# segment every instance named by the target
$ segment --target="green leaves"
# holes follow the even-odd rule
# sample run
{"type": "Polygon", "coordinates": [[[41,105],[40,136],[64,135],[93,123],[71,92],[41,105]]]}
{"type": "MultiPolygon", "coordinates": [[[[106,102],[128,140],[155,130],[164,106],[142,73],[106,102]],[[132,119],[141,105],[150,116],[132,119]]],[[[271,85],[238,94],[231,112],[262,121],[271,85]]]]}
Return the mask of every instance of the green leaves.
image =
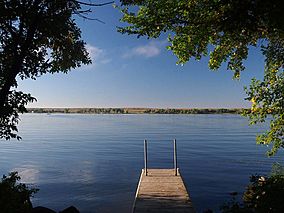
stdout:
{"type": "Polygon", "coordinates": [[[268,65],[266,68],[265,76],[263,81],[253,79],[251,83],[250,88],[246,88],[246,92],[248,96],[246,99],[252,101],[252,107],[250,112],[244,114],[250,118],[252,124],[263,122],[270,119],[270,128],[268,131],[257,137],[257,143],[262,144],[273,145],[270,151],[267,152],[268,156],[272,156],[277,152],[280,147],[284,148],[284,140],[283,142],[284,134],[284,99],[283,101],[284,93],[284,75],[283,70],[277,68],[277,67],[268,65]]]}
{"type": "MultiPolygon", "coordinates": [[[[244,1],[247,3],[227,3],[223,1],[208,1],[204,0],[194,1],[175,1],[165,0],[161,1],[148,0],[144,1],[131,1],[131,5],[134,4],[140,7],[136,13],[131,13],[127,7],[120,10],[123,14],[121,21],[126,22],[130,25],[123,28],[119,28],[120,33],[135,34],[138,36],[147,36],[153,38],[157,38],[164,31],[173,34],[168,38],[171,45],[169,48],[178,58],[178,64],[183,64],[192,58],[199,59],[208,54],[208,46],[213,44],[213,50],[210,55],[209,67],[214,70],[219,68],[223,62],[228,61],[228,69],[235,72],[235,76],[237,79],[244,68],[242,61],[247,58],[248,50],[247,46],[259,38],[259,32],[252,31],[257,23],[252,23],[249,27],[241,18],[240,13],[245,14],[253,4],[249,1],[244,1]],[[244,8],[238,8],[238,4],[244,5],[244,8]],[[231,28],[234,22],[235,28],[231,28]],[[236,11],[237,8],[241,11],[236,11]]],[[[122,2],[127,5],[127,0],[122,2]]]]}

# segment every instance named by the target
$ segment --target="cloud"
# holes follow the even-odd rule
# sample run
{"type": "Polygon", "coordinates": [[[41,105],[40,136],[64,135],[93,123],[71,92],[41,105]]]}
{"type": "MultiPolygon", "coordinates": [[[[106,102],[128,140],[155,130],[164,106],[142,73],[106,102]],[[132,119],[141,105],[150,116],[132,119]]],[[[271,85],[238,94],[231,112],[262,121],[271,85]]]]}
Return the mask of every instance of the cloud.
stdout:
{"type": "Polygon", "coordinates": [[[91,56],[92,61],[103,54],[104,51],[102,51],[104,50],[95,46],[93,46],[89,44],[87,44],[86,47],[87,53],[88,51],[90,58],[91,56]]]}
{"type": "Polygon", "coordinates": [[[153,41],[145,45],[138,46],[133,48],[124,54],[123,55],[122,57],[125,58],[131,58],[136,56],[140,56],[148,58],[154,57],[160,55],[162,47],[163,49],[164,47],[167,42],[166,40],[164,41],[153,41]]]}
{"type": "Polygon", "coordinates": [[[133,48],[133,52],[135,55],[139,55],[147,57],[153,57],[159,55],[161,51],[160,50],[157,46],[150,44],[151,45],[140,46],[134,49],[133,48]]]}
{"type": "Polygon", "coordinates": [[[87,66],[92,68],[99,64],[106,64],[111,62],[111,59],[109,58],[107,58],[107,54],[106,51],[98,47],[94,46],[90,44],[87,44],[86,47],[87,52],[88,52],[92,62],[92,64],[87,66]]]}

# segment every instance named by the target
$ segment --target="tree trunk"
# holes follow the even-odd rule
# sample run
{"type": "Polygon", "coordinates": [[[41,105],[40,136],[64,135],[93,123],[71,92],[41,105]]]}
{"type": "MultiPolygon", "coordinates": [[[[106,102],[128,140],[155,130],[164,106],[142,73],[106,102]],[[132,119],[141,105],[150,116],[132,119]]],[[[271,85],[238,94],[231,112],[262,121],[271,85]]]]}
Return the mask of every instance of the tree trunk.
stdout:
{"type": "Polygon", "coordinates": [[[3,85],[0,90],[0,110],[1,108],[0,115],[3,111],[3,110],[5,103],[7,100],[9,92],[11,88],[14,84],[15,80],[16,82],[16,77],[20,71],[23,63],[23,59],[17,58],[14,63],[13,68],[10,68],[12,69],[6,71],[6,75],[4,75],[4,81],[3,85]]]}

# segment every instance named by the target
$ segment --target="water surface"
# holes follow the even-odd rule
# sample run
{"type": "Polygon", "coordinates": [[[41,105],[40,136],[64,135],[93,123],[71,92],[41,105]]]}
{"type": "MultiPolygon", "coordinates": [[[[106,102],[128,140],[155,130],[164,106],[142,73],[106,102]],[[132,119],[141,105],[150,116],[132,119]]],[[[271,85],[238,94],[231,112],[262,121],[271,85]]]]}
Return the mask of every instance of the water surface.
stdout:
{"type": "Polygon", "coordinates": [[[178,147],[178,163],[185,182],[189,190],[196,209],[200,212],[208,208],[217,210],[221,204],[229,198],[228,193],[235,191],[243,192],[251,174],[259,173],[263,174],[269,172],[274,161],[280,161],[281,151],[276,157],[268,158],[264,155],[268,147],[255,144],[255,135],[264,130],[268,126],[257,126],[249,127],[247,119],[237,115],[106,115],[55,114],[27,114],[22,116],[22,121],[20,125],[20,133],[23,138],[21,142],[12,141],[0,143],[0,174],[6,174],[11,171],[19,171],[23,182],[35,184],[40,190],[33,200],[34,205],[42,205],[58,211],[73,204],[83,213],[106,213],[113,212],[129,213],[131,209],[140,173],[143,166],[143,139],[149,139],[149,167],[156,168],[171,168],[173,164],[173,146],[172,139],[176,138],[178,147]]]}

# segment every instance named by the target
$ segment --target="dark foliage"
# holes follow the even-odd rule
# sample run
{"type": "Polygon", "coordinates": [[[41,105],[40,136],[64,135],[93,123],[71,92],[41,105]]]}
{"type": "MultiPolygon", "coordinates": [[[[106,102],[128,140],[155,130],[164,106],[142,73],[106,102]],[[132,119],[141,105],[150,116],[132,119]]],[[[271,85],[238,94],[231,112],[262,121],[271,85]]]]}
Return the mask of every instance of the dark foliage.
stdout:
{"type": "Polygon", "coordinates": [[[34,188],[30,188],[25,184],[21,183],[17,183],[20,179],[17,172],[12,172],[7,176],[3,176],[3,177],[0,182],[0,211],[6,213],[27,213],[31,212],[32,208],[32,204],[30,200],[34,193],[35,193],[39,190],[34,188]]]}
{"type": "Polygon", "coordinates": [[[256,175],[251,176],[250,181],[251,182],[248,186],[243,196],[243,202],[237,202],[235,196],[233,196],[232,200],[224,205],[223,205],[221,209],[223,213],[278,213],[283,212],[284,206],[283,197],[284,199],[284,172],[283,168],[279,165],[275,165],[272,174],[268,177],[256,175]]]}

